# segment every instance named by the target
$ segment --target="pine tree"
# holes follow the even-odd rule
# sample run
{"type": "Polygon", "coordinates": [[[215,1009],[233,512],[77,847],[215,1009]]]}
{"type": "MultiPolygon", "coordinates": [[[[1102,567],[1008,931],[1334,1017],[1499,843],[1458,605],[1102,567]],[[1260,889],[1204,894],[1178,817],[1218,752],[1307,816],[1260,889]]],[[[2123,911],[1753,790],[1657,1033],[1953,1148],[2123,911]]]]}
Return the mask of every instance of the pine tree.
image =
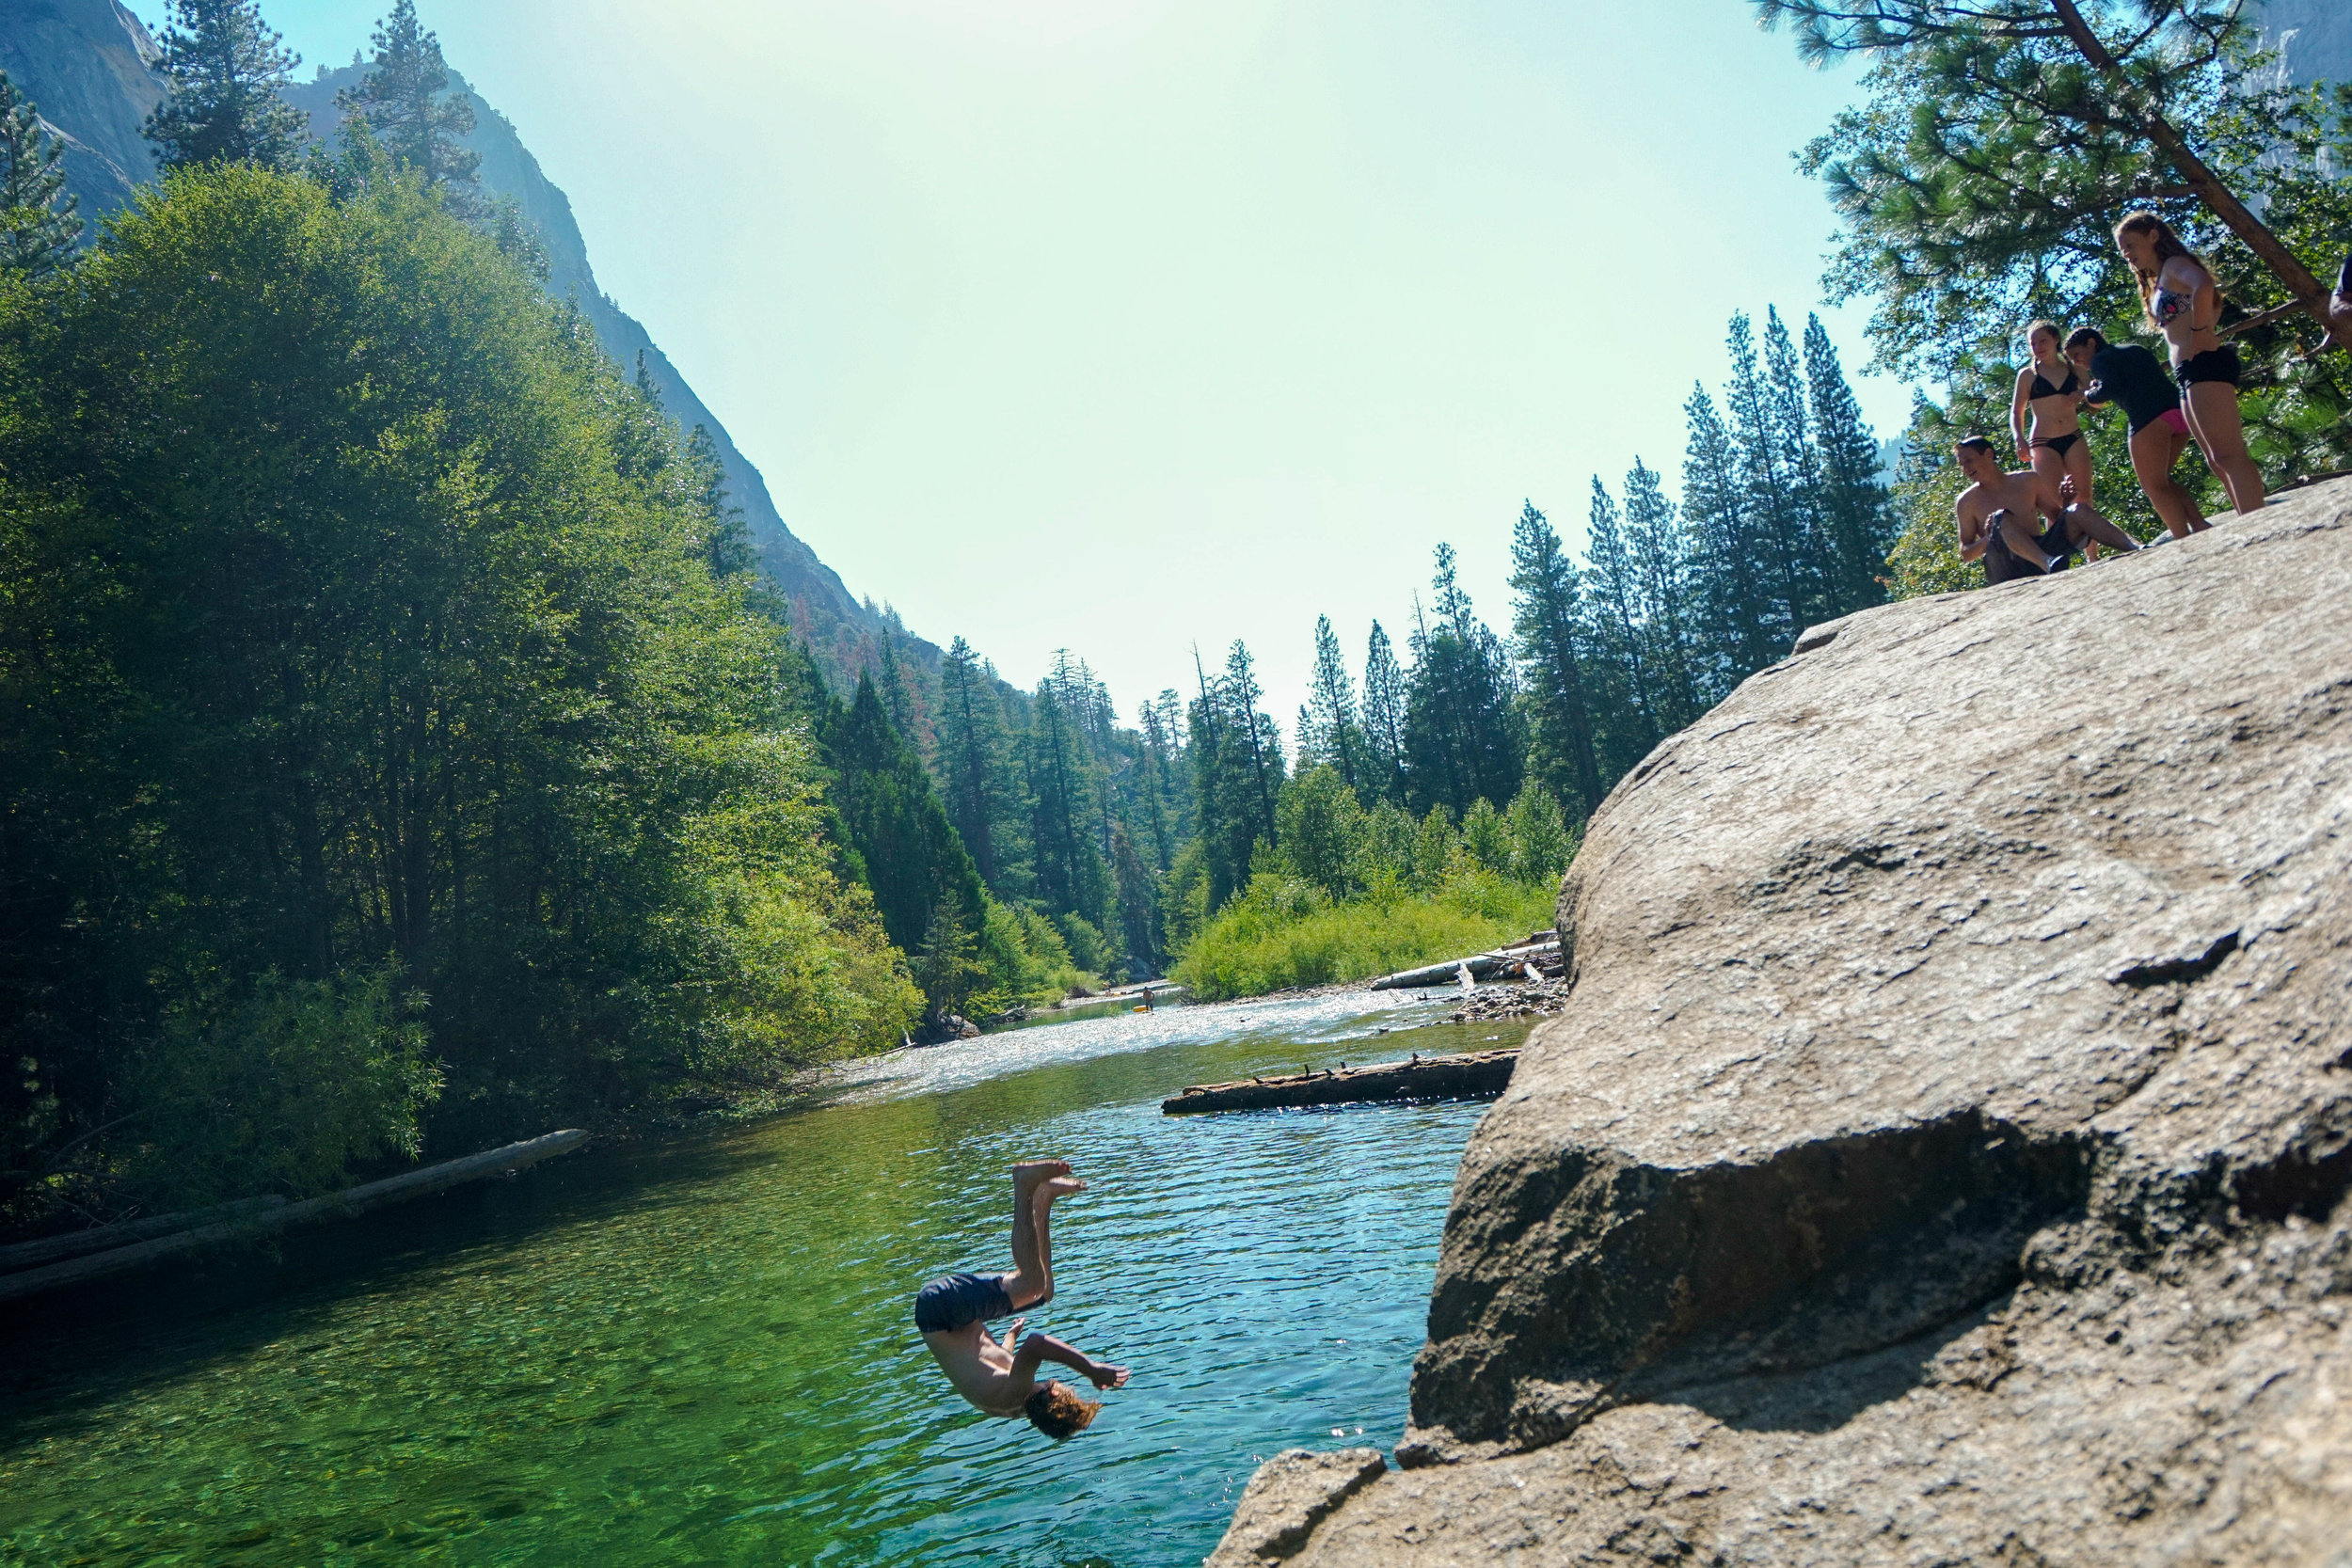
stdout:
{"type": "Polygon", "coordinates": [[[1593,477],[1588,521],[1586,595],[1599,668],[1606,672],[1597,726],[1611,781],[1621,776],[1649,752],[1663,733],[1659,716],[1654,671],[1649,667],[1644,637],[1642,583],[1638,566],[1625,542],[1618,505],[1598,477],[1593,477]]]}
{"type": "Polygon", "coordinates": [[[1805,608],[1812,596],[1806,541],[1790,478],[1785,471],[1768,383],[1757,358],[1751,319],[1742,311],[1732,316],[1726,341],[1733,374],[1724,388],[1724,404],[1729,417],[1733,461],[1760,556],[1762,581],[1771,595],[1772,647],[1783,650],[1809,620],[1805,608]]]}
{"type": "Polygon", "coordinates": [[[1705,388],[1696,386],[1685,407],[1690,430],[1683,474],[1682,511],[1693,543],[1693,566],[1708,690],[1718,694],[1774,659],[1785,646],[1766,583],[1765,546],[1754,522],[1730,435],[1705,388]]]}
{"type": "Polygon", "coordinates": [[[702,513],[708,518],[710,531],[707,560],[714,577],[730,578],[749,571],[756,564],[757,555],[741,510],[729,500],[724,471],[714,438],[706,423],[697,422],[687,443],[687,460],[697,476],[696,492],[702,513]]]}
{"type": "Polygon", "coordinates": [[[66,191],[57,143],[43,131],[33,103],[20,94],[5,71],[0,71],[0,270],[34,277],[45,276],[67,263],[82,231],[77,198],[66,191]]]}
{"type": "Polygon", "coordinates": [[[167,84],[167,95],[143,126],[144,135],[159,146],[161,163],[167,167],[246,161],[288,171],[300,164],[310,140],[306,116],[278,96],[301,59],[281,48],[279,36],[263,25],[256,0],[169,0],[170,24],[160,40],[162,55],[158,68],[167,84]]]}
{"type": "Polygon", "coordinates": [[[1800,626],[1834,617],[1837,613],[1834,557],[1827,539],[1819,461],[1810,426],[1807,391],[1797,350],[1775,307],[1767,305],[1764,359],[1772,468],[1784,495],[1804,595],[1800,626]]]}
{"type": "Polygon", "coordinates": [[[1284,770],[1279,734],[1271,721],[1257,708],[1263,692],[1255,675],[1254,661],[1242,640],[1236,638],[1230,650],[1223,687],[1231,707],[1236,739],[1246,744],[1253,791],[1260,809],[1259,826],[1269,847],[1279,847],[1273,802],[1284,770]]]}
{"type": "Polygon", "coordinates": [[[1432,585],[1438,618],[1434,628],[1422,617],[1418,598],[1405,725],[1408,777],[1416,792],[1415,804],[1434,800],[1464,813],[1477,798],[1508,800],[1516,792],[1524,765],[1525,748],[1511,660],[1502,643],[1476,616],[1469,596],[1459,586],[1455,554],[1449,544],[1438,545],[1432,585]]]}
{"type": "Polygon", "coordinates": [[[1662,489],[1661,476],[1637,458],[1626,478],[1624,508],[1627,544],[1634,559],[1641,597],[1645,669],[1649,676],[1654,716],[1661,732],[1671,734],[1695,720],[1706,705],[1692,606],[1687,534],[1662,489]]]}
{"type": "Polygon", "coordinates": [[[1534,722],[1530,764],[1537,772],[1550,775],[1558,792],[1581,803],[1581,816],[1597,808],[1604,793],[1593,739],[1593,727],[1581,662],[1587,654],[1581,636],[1578,575],[1557,533],[1542,512],[1527,501],[1514,529],[1512,586],[1516,594],[1515,625],[1526,674],[1527,702],[1534,722]]]}
{"type": "Polygon", "coordinates": [[[942,791],[952,823],[976,860],[983,880],[1002,894],[1007,889],[997,852],[1002,837],[998,820],[1006,814],[1006,744],[1001,709],[977,656],[962,636],[954,637],[941,669],[941,703],[938,719],[942,791]]]}
{"type": "Polygon", "coordinates": [[[421,27],[411,0],[396,0],[392,10],[375,28],[372,41],[375,52],[373,65],[356,88],[339,93],[337,102],[347,122],[363,122],[397,165],[418,171],[428,190],[436,191],[452,209],[469,215],[480,206],[476,186],[480,154],[460,144],[475,128],[474,110],[465,95],[447,96],[450,76],[436,35],[421,27]]]}
{"type": "MultiPolygon", "coordinates": [[[[1362,789],[1365,740],[1358,716],[1356,697],[1336,635],[1327,615],[1318,615],[1315,635],[1315,656],[1310,689],[1313,728],[1321,759],[1328,761],[1351,789],[1362,789]]],[[[1305,768],[1306,721],[1302,708],[1300,768],[1305,768]]]]}
{"type": "Polygon", "coordinates": [[[1834,612],[1840,615],[1884,600],[1883,564],[1894,541],[1893,514],[1887,490],[1881,477],[1878,444],[1842,372],[1837,353],[1817,315],[1809,315],[1804,341],[1805,377],[1808,385],[1825,527],[1838,569],[1832,578],[1838,597],[1834,612]]]}
{"type": "Polygon", "coordinates": [[[1377,777],[1375,796],[1400,805],[1406,800],[1405,725],[1407,698],[1405,678],[1389,637],[1375,619],[1370,627],[1364,680],[1365,728],[1377,777]]]}

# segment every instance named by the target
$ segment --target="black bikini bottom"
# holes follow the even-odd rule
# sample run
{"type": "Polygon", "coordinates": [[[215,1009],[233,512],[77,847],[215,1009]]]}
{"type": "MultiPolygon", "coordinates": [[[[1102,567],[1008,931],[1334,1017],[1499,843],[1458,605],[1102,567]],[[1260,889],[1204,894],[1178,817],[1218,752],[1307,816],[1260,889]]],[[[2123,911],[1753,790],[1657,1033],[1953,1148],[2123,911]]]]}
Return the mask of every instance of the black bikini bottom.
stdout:
{"type": "Polygon", "coordinates": [[[2232,344],[2201,352],[2173,367],[2176,380],[2184,391],[2199,382],[2221,382],[2236,388],[2241,382],[2241,361],[2237,349],[2232,344]]]}
{"type": "Polygon", "coordinates": [[[2047,447],[2062,458],[2081,437],[2080,431],[2062,435],[2035,438],[2031,444],[2037,447],[2047,447]]]}

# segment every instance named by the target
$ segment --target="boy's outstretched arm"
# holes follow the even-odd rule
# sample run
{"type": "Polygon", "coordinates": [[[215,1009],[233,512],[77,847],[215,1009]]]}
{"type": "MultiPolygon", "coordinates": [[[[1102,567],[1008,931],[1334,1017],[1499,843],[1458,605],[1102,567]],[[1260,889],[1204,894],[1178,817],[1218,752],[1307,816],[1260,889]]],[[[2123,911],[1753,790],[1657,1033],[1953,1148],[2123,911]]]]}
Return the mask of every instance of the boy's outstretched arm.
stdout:
{"type": "Polygon", "coordinates": [[[1023,1341],[1014,1358],[1014,1377],[1033,1379],[1039,1365],[1046,1360],[1060,1364],[1086,1377],[1100,1390],[1122,1386],[1128,1379],[1128,1369],[1097,1361],[1065,1342],[1045,1334],[1033,1334],[1023,1341]]]}

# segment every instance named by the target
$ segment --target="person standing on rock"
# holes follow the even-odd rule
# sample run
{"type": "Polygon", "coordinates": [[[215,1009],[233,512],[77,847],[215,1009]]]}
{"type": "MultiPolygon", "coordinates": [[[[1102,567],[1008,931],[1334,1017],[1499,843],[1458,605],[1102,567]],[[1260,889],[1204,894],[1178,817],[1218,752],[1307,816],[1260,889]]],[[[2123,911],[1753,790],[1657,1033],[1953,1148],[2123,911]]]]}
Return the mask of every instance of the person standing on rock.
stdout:
{"type": "Polygon", "coordinates": [[[2222,300],[2212,274],[2156,213],[2142,210],[2127,215],[2114,230],[2115,242],[2137,276],[2147,323],[2166,338],[2187,420],[2214,472],[2220,478],[2239,517],[2253,516],[2266,504],[2263,481],[2245,446],[2238,399],[2242,367],[2237,348],[2223,343],[2217,330],[2222,300]]]}
{"type": "Polygon", "coordinates": [[[2075,494],[2087,504],[2093,499],[2091,453],[2079,427],[2082,378],[2078,371],[2062,353],[2058,324],[2045,320],[2033,323],[2028,330],[2029,364],[2018,372],[2014,388],[2010,423],[2017,461],[2047,476],[2053,483],[2072,477],[2075,494]]]}
{"type": "Polygon", "coordinates": [[[915,1297],[914,1319],[921,1337],[959,1394],[988,1416],[1007,1418],[1025,1416],[1041,1431],[1058,1440],[1073,1435],[1089,1424],[1101,1408],[1055,1380],[1038,1384],[1035,1373],[1047,1360],[1070,1368],[1103,1390],[1125,1386],[1128,1369],[1098,1362],[1057,1338],[1040,1334],[1018,1339],[1026,1319],[1015,1317],[999,1340],[985,1328],[987,1323],[1047,1302],[1053,1295],[1049,1214],[1055,1199],[1086,1190],[1066,1161],[1050,1160],[1022,1163],[1014,1166],[1013,1271],[997,1275],[957,1273],[929,1281],[915,1297]]]}
{"type": "Polygon", "coordinates": [[[2153,508],[2176,540],[2210,527],[2193,495],[2171,475],[2181,455],[2192,443],[2175,384],[2151,351],[2137,344],[2110,344],[2096,328],[2081,327],[2066,339],[2065,354],[2085,380],[2084,400],[2090,406],[2120,405],[2127,418],[2129,450],[2136,475],[2153,508]]]}
{"type": "Polygon", "coordinates": [[[2091,542],[2126,551],[2139,547],[2128,535],[2089,506],[2073,499],[2071,479],[2056,481],[2036,469],[2004,470],[1992,441],[1981,436],[1971,436],[1955,444],[1955,461],[1970,483],[1955,503],[1960,555],[1963,561],[1984,561],[1989,585],[2063,569],[2074,553],[2091,542]],[[2038,516],[2049,519],[2048,529],[2037,531],[2032,522],[2038,516]]]}

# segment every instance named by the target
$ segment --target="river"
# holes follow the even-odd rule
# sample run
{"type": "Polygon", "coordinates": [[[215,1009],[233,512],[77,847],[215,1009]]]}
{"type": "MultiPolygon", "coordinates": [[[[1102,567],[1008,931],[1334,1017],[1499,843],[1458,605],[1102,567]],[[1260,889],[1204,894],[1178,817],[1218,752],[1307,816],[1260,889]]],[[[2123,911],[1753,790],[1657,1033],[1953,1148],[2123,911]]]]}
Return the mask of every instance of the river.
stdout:
{"type": "Polygon", "coordinates": [[[1256,1464],[1284,1447],[1393,1446],[1401,1432],[1453,1171],[1483,1104],[1445,1103],[1165,1118],[1157,1101],[1189,1082],[1516,1043],[1525,1024],[1444,1025],[1442,1003],[1363,993],[1088,1019],[871,1059],[834,1072],[807,1108],[723,1135],[607,1148],[289,1242],[282,1255],[162,1278],[16,1321],[0,1374],[0,1564],[532,1563],[1013,1564],[1053,1568],[1172,1568],[1205,1556],[1256,1464]],[[911,1324],[912,1291],[952,1268],[1009,1266],[1009,1161],[1065,1156],[1092,1187],[1056,1209],[1057,1296],[1030,1323],[1134,1370],[1089,1431],[1057,1447],[1022,1423],[983,1419],[948,1392],[911,1324]]]}

